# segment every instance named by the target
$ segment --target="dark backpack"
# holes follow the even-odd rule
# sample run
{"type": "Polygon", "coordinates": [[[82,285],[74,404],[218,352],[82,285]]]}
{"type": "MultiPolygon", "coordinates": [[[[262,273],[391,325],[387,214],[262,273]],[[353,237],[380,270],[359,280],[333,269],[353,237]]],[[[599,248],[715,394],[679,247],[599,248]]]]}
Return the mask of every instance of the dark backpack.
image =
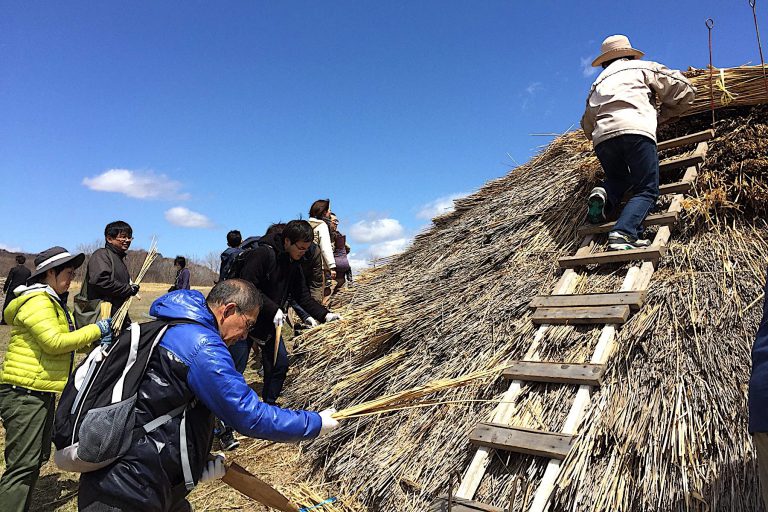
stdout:
{"type": "MultiPolygon", "coordinates": [[[[139,387],[153,352],[168,328],[181,323],[195,323],[191,320],[179,319],[175,320],[157,320],[141,324],[133,323],[108,347],[100,346],[94,349],[70,376],[61,396],[56,410],[53,431],[53,441],[56,447],[54,461],[61,470],[76,472],[88,472],[107,466],[126,453],[135,438],[154,430],[176,416],[182,415],[182,433],[187,403],[170,411],[141,427],[136,427],[135,407],[139,387]]],[[[182,463],[186,478],[189,464],[185,443],[181,443],[182,463]]],[[[186,481],[189,486],[191,477],[186,481]]]]}
{"type": "Polygon", "coordinates": [[[248,237],[240,247],[241,251],[234,255],[227,275],[224,279],[241,278],[241,273],[247,259],[257,248],[263,246],[269,248],[268,252],[269,256],[269,266],[266,275],[266,279],[269,280],[271,273],[277,266],[275,250],[271,245],[260,241],[260,237],[248,237]]]}

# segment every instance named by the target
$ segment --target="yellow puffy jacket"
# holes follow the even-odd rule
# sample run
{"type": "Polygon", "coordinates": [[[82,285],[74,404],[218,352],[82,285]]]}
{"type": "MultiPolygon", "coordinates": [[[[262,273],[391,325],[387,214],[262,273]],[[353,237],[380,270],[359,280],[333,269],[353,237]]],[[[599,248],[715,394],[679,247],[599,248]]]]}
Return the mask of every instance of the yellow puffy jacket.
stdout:
{"type": "Polygon", "coordinates": [[[0,382],[19,386],[37,391],[52,392],[62,392],[72,368],[74,359],[74,351],[90,344],[100,338],[100,329],[96,324],[92,324],[73,331],[68,328],[70,322],[74,325],[71,315],[68,321],[65,311],[58,302],[56,294],[50,287],[38,284],[16,291],[18,296],[8,304],[4,312],[5,322],[11,326],[11,336],[0,376],[0,382]]]}

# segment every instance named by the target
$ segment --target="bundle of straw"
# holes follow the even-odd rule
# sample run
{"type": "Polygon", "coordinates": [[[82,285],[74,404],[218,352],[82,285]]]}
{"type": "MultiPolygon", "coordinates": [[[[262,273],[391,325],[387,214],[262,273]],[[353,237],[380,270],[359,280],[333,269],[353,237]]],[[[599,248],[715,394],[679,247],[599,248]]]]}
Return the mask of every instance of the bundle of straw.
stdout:
{"type": "MultiPolygon", "coordinates": [[[[156,238],[153,237],[151,244],[141,268],[132,283],[139,285],[144,277],[158,255],[156,238]]],[[[112,324],[116,335],[120,333],[121,328],[133,300],[135,296],[131,296],[118,310],[112,318],[112,324]]]]}
{"type": "Polygon", "coordinates": [[[743,66],[731,68],[713,68],[711,85],[710,86],[710,69],[691,69],[685,73],[697,90],[696,97],[692,106],[685,114],[687,116],[711,110],[711,103],[713,98],[716,108],[756,105],[768,102],[768,94],[765,86],[762,66],[743,66]]]}
{"type": "MultiPolygon", "coordinates": [[[[420,398],[442,391],[467,385],[478,379],[492,376],[494,380],[510,364],[508,363],[491,368],[449,379],[437,379],[413,388],[388,395],[337,411],[332,416],[336,419],[345,419],[417,407],[421,405],[420,398]]],[[[435,405],[440,402],[429,402],[429,405],[435,405]]]]}

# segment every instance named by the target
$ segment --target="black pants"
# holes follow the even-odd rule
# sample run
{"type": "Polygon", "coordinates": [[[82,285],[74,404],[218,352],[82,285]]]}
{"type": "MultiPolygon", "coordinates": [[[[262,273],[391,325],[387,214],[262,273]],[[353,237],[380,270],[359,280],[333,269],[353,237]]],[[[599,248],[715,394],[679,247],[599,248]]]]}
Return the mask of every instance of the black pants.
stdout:
{"type": "Polygon", "coordinates": [[[262,400],[267,403],[274,404],[282,391],[289,367],[289,363],[287,351],[281,336],[278,351],[277,362],[273,364],[275,351],[274,338],[268,340],[262,348],[262,362],[264,373],[264,383],[262,395],[262,400]]]}

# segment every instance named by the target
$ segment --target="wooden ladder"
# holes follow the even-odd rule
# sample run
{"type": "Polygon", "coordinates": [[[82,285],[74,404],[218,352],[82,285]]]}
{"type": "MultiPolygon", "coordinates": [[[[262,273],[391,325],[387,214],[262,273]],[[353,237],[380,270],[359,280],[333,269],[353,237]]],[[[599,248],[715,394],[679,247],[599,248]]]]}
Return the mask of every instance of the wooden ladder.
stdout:
{"type": "Polygon", "coordinates": [[[512,362],[502,375],[511,382],[488,422],[479,423],[469,435],[469,440],[477,449],[455,495],[442,495],[431,504],[430,511],[434,512],[451,510],[455,512],[484,511],[501,511],[501,509],[472,500],[490,463],[493,450],[501,450],[549,458],[544,475],[527,512],[543,512],[548,505],[563,461],[567,456],[577,436],[577,428],[587,412],[592,388],[600,386],[608,362],[614,351],[617,328],[628,320],[632,312],[641,308],[658,261],[663,256],[670,237],[670,227],[678,218],[682,208],[683,195],[690,189],[705,158],[708,147],[706,142],[714,137],[713,129],[658,143],[658,151],[697,143],[695,151],[689,155],[666,159],[660,162],[660,177],[674,169],[686,169],[681,180],[660,186],[660,194],[673,196],[666,212],[647,216],[644,226],[660,225],[650,247],[641,249],[592,253],[596,236],[609,232],[616,223],[610,222],[597,225],[584,225],[577,231],[584,238],[575,254],[558,259],[559,267],[566,269],[554,287],[552,295],[535,297],[528,307],[533,309],[532,322],[539,325],[531,345],[521,361],[512,362]],[[542,382],[578,386],[575,399],[560,432],[553,432],[516,427],[511,424],[516,411],[515,400],[521,393],[525,382],[542,382]],[[542,361],[539,349],[545,334],[552,324],[604,324],[597,345],[589,363],[542,361]],[[629,268],[618,293],[573,294],[578,275],[574,269],[585,266],[618,263],[641,260],[641,265],[629,268]]]}

